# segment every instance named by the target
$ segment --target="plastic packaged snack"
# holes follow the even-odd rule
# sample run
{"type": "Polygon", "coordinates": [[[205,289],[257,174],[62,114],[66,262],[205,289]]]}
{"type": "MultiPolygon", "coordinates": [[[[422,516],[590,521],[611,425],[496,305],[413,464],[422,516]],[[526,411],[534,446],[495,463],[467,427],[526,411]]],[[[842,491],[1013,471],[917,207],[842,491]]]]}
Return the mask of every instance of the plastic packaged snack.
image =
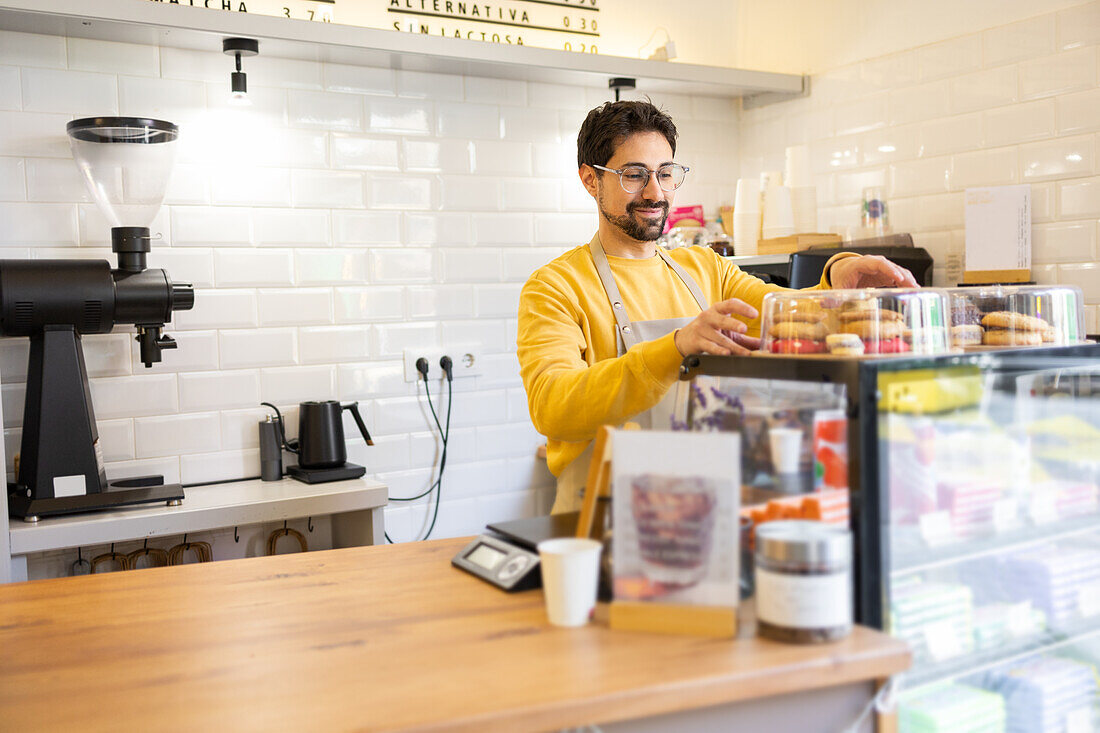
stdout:
{"type": "Polygon", "coordinates": [[[941,354],[950,350],[948,301],[943,291],[931,289],[863,289],[859,290],[795,291],[769,293],[764,299],[761,326],[763,352],[774,354],[797,355],[830,355],[850,357],[893,354],[941,354]]]}
{"type": "Polygon", "coordinates": [[[946,291],[950,299],[951,319],[950,329],[953,344],[964,349],[1070,345],[1085,341],[1082,291],[1074,286],[1028,285],[1010,286],[953,287],[946,291]]]}

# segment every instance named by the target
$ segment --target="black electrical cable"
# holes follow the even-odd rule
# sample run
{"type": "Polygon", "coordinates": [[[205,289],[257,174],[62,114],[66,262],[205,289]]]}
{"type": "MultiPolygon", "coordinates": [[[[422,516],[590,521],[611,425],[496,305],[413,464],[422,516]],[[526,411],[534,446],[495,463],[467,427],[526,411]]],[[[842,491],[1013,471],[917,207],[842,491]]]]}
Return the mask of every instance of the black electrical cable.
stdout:
{"type": "MultiPolygon", "coordinates": [[[[435,490],[437,494],[432,521],[425,535],[421,541],[428,539],[434,529],[438,515],[441,498],[441,488],[443,475],[446,464],[449,439],[450,417],[453,400],[453,377],[450,360],[445,356],[441,361],[441,366],[446,374],[448,386],[448,399],[446,421],[446,429],[440,422],[439,417],[431,398],[429,386],[427,382],[426,370],[418,363],[417,368],[424,377],[425,392],[433,420],[440,435],[443,444],[438,475],[427,491],[412,497],[391,497],[390,501],[409,502],[428,496],[435,490]]],[[[384,532],[385,540],[394,545],[393,539],[389,537],[388,532],[384,532]]]]}
{"type": "Polygon", "coordinates": [[[425,492],[409,497],[391,497],[390,501],[404,502],[415,501],[431,494],[437,487],[441,480],[443,467],[446,463],[447,447],[447,437],[439,420],[430,396],[430,390],[425,379],[425,389],[431,413],[443,443],[440,465],[440,470],[439,477],[429,487],[425,492]]]}
{"type": "Polygon", "coordinates": [[[442,479],[446,461],[446,457],[447,443],[449,439],[451,409],[453,394],[453,387],[449,371],[448,373],[448,402],[446,422],[446,432],[443,438],[444,447],[441,460],[439,476],[437,481],[436,504],[434,509],[432,521],[423,539],[426,540],[430,537],[436,523],[441,502],[442,479]]]}

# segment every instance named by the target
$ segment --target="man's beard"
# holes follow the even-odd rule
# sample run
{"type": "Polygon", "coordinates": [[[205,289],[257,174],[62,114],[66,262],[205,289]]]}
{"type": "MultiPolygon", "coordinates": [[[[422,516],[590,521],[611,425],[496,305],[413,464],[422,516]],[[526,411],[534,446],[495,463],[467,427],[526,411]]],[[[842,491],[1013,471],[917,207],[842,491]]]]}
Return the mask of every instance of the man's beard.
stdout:
{"type": "Polygon", "coordinates": [[[638,241],[654,241],[661,236],[668,216],[669,206],[667,201],[652,202],[643,200],[633,201],[627,205],[625,215],[619,216],[610,214],[605,208],[601,189],[600,195],[597,200],[600,213],[612,224],[618,228],[629,237],[638,241]],[[657,222],[643,224],[633,216],[634,211],[639,208],[662,208],[662,215],[657,222]]]}

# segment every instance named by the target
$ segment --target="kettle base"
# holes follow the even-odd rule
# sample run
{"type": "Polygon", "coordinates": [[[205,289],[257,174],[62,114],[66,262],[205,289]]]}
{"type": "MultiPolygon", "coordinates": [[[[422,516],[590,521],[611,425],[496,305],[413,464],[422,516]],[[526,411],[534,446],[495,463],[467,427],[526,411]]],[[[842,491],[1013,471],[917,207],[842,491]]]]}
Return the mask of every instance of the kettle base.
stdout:
{"type": "Polygon", "coordinates": [[[344,463],[343,465],[330,468],[304,468],[298,465],[288,466],[287,471],[288,476],[305,483],[312,484],[353,479],[365,475],[365,467],[351,463],[344,463]]]}

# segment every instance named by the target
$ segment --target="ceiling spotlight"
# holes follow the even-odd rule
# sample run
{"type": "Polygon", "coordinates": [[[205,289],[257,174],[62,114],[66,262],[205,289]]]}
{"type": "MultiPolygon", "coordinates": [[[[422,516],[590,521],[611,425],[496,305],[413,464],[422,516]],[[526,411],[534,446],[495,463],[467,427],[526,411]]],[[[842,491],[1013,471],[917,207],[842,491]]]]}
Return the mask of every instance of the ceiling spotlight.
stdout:
{"type": "Polygon", "coordinates": [[[623,90],[632,90],[636,88],[636,81],[634,78],[622,77],[614,77],[609,80],[608,85],[609,89],[613,90],[615,94],[615,102],[620,101],[620,92],[623,90]]]}
{"type": "Polygon", "coordinates": [[[246,74],[242,71],[241,56],[258,56],[258,41],[254,39],[242,38],[224,38],[223,43],[223,53],[234,56],[236,69],[231,75],[231,103],[245,105],[250,104],[247,94],[247,83],[246,74]]]}

